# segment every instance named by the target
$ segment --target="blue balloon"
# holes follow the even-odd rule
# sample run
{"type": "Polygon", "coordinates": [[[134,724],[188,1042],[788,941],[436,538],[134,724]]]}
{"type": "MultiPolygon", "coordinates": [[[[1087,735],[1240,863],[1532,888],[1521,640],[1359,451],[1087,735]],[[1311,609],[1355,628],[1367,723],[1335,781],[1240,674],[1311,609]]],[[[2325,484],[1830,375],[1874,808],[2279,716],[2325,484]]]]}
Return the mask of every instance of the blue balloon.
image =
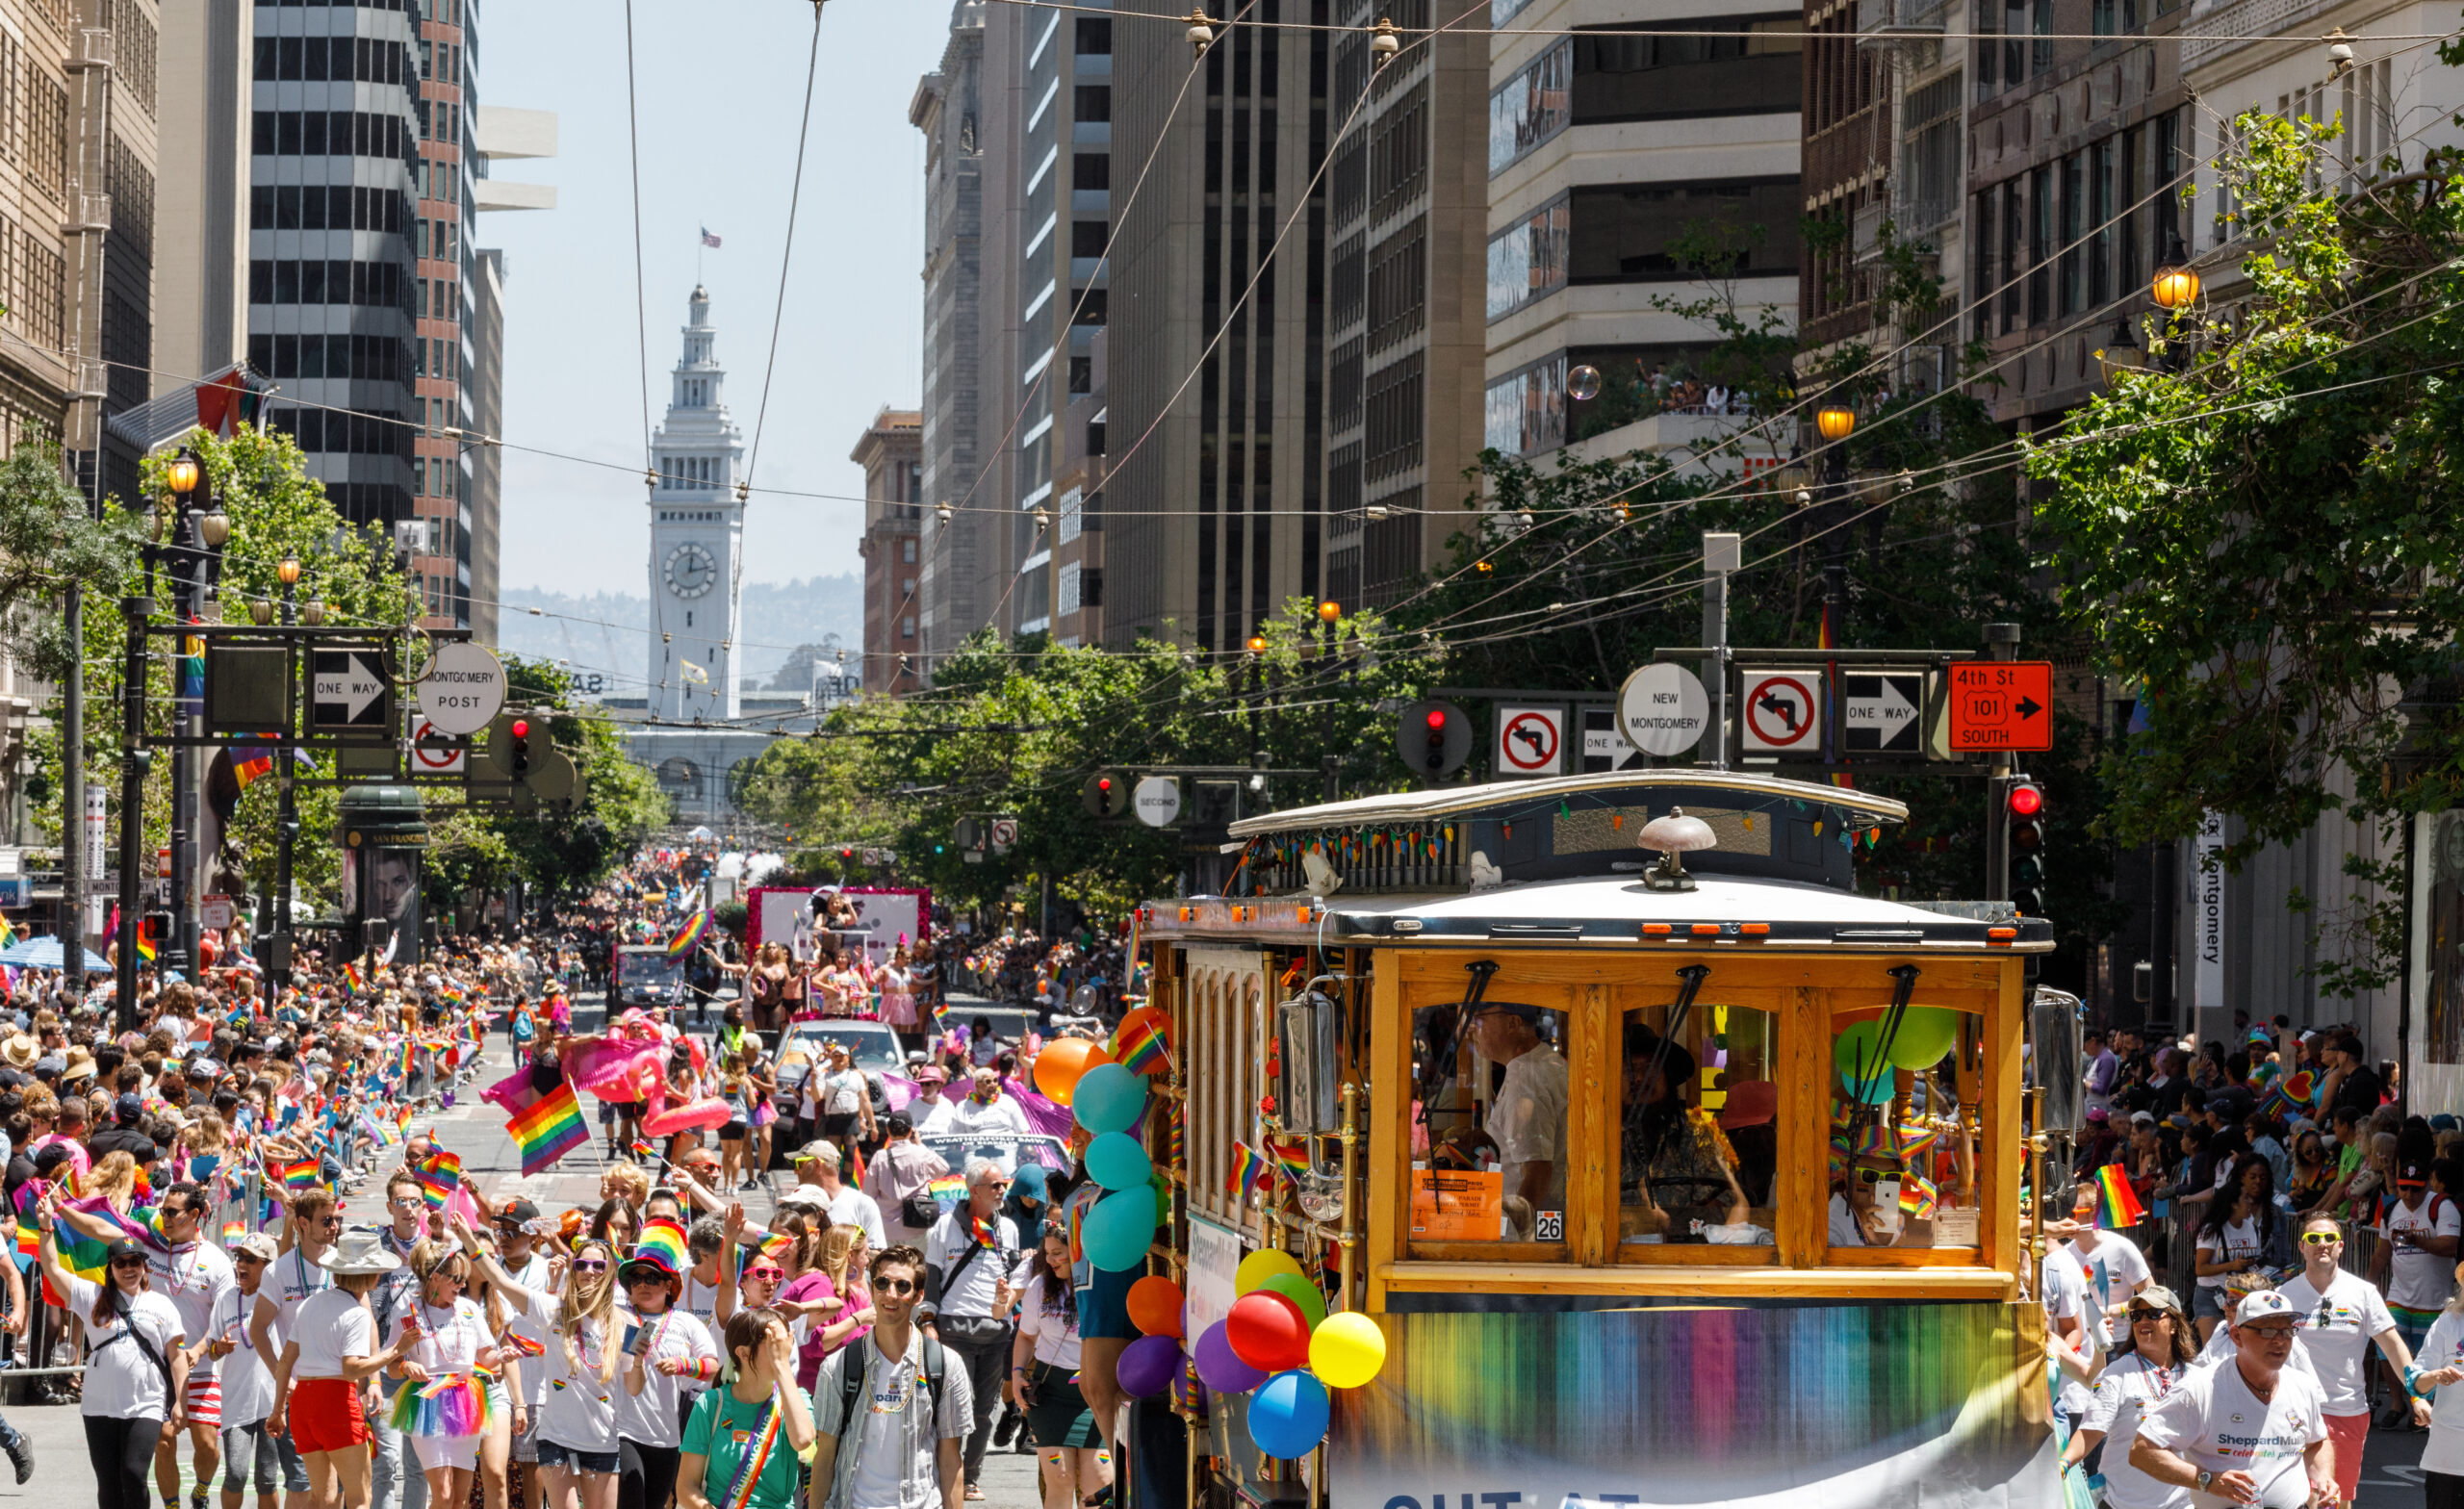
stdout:
{"type": "Polygon", "coordinates": [[[1151,1186],[1142,1186],[1106,1195],[1090,1209],[1083,1226],[1083,1247],[1095,1267],[1114,1272],[1131,1271],[1142,1266],[1158,1220],[1156,1197],[1151,1186]]]}
{"type": "Polygon", "coordinates": [[[1301,1458],[1322,1442],[1329,1423],[1329,1395],[1319,1380],[1305,1370],[1294,1369],[1274,1375],[1253,1393],[1247,1411],[1247,1426],[1253,1441],[1267,1456],[1284,1459],[1301,1458]]]}
{"type": "Polygon", "coordinates": [[[1079,1124],[1095,1134],[1125,1133],[1136,1121],[1146,1101],[1147,1087],[1145,1077],[1119,1065],[1109,1063],[1091,1069],[1078,1080],[1071,1096],[1071,1109],[1079,1124]]]}
{"type": "Polygon", "coordinates": [[[1137,1139],[1124,1133],[1114,1132],[1095,1138],[1087,1148],[1083,1161],[1087,1172],[1100,1186],[1109,1190],[1125,1190],[1146,1186],[1152,1175],[1151,1161],[1137,1139]]]}

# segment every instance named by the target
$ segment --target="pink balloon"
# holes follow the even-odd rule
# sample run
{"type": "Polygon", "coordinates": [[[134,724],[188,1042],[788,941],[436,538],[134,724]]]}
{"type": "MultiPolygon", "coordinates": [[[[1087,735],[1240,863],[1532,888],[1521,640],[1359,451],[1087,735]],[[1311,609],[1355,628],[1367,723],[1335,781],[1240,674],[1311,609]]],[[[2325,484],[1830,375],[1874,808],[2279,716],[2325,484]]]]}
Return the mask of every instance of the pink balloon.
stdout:
{"type": "Polygon", "coordinates": [[[714,1129],[727,1124],[732,1113],[729,1105],[723,1100],[713,1097],[688,1103],[682,1106],[663,1107],[645,1117],[641,1124],[645,1133],[653,1137],[667,1137],[682,1131],[714,1129]]]}

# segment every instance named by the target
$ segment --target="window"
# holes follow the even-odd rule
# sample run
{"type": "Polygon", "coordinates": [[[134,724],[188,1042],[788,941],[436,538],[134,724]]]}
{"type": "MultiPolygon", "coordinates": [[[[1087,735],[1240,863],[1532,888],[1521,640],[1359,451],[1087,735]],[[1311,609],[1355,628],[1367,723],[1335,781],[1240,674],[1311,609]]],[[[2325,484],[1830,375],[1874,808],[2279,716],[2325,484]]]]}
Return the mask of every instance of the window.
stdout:
{"type": "Polygon", "coordinates": [[[1076,192],[1107,192],[1110,187],[1110,159],[1107,153],[1077,153],[1072,157],[1072,190],[1076,192]]]}
{"type": "Polygon", "coordinates": [[[1078,563],[1070,563],[1060,567],[1057,579],[1057,595],[1054,609],[1056,616],[1078,612],[1081,606],[1081,589],[1082,568],[1078,563]]]}
{"type": "Polygon", "coordinates": [[[1570,1016],[1562,1002],[1532,1003],[1531,995],[1563,995],[1563,989],[1519,990],[1494,981],[1469,1022],[1456,1005],[1424,1007],[1413,1012],[1414,1061],[1420,1072],[1415,1147],[1424,1130],[1427,1152],[1413,1160],[1409,1235],[1415,1246],[1510,1241],[1547,1244],[1563,1253],[1569,1167],[1567,1051],[1570,1016]]]}
{"type": "Polygon", "coordinates": [[[1095,86],[1080,85],[1073,89],[1073,121],[1083,123],[1101,123],[1111,121],[1112,91],[1110,86],[1095,86]]]}
{"type": "Polygon", "coordinates": [[[1109,227],[1107,222],[1099,220],[1078,220],[1071,223],[1071,254],[1074,259],[1095,259],[1104,255],[1108,238],[1109,227]]]}
{"type": "Polygon", "coordinates": [[[1078,56],[1108,56],[1112,51],[1112,35],[1110,18],[1081,17],[1076,21],[1074,36],[1074,53],[1078,56]]]}
{"type": "Polygon", "coordinates": [[[900,621],[900,636],[902,640],[914,640],[917,621],[915,615],[903,615],[900,621]]]}
{"type": "Polygon", "coordinates": [[[1754,180],[1595,186],[1574,189],[1569,201],[1568,275],[1573,284],[1693,280],[1704,271],[1680,264],[1672,248],[1682,237],[1707,226],[1722,226],[1738,257],[1733,272],[1740,275],[1794,275],[1799,260],[1802,192],[1797,177],[1754,180]]]}
{"type": "Polygon", "coordinates": [[[902,540],[902,552],[901,557],[904,564],[915,564],[917,560],[917,542],[912,536],[902,540]]]}
{"type": "Polygon", "coordinates": [[[1833,1125],[1827,1219],[1828,1244],[1835,1252],[1869,1248],[1974,1248],[1978,1242],[1978,1107],[1974,1103],[1982,1038],[1980,1017],[1968,1011],[1917,1004],[1897,1011],[1879,1007],[1837,1013],[1833,1016],[1831,1096],[1834,1106],[1853,1108],[1833,1125]]]}
{"type": "Polygon", "coordinates": [[[1699,30],[1699,21],[1648,23],[1643,30],[1623,22],[1612,35],[1578,35],[1572,41],[1572,122],[1586,124],[1796,112],[1801,108],[1802,16],[1794,13],[1742,20],[1745,37],[1653,36],[1651,25],[1699,30]]]}
{"type": "Polygon", "coordinates": [[[1630,1008],[1622,1014],[1618,1221],[1620,1258],[1645,1258],[1652,1247],[1720,1245],[1766,1247],[1775,1240],[1771,1201],[1778,1162],[1777,1016],[1762,1010],[1695,1003],[1672,1025],[1673,1004],[1630,1008]]]}
{"type": "Polygon", "coordinates": [[[1083,526],[1083,488],[1072,487],[1060,496],[1056,509],[1057,521],[1056,543],[1065,544],[1080,537],[1083,526]]]}
{"type": "Polygon", "coordinates": [[[2084,248],[2080,244],[2089,228],[2087,221],[2087,151],[2067,156],[2062,163],[2062,223],[2059,261],[2059,313],[2066,317],[2083,309],[2083,279],[2084,248]]]}
{"type": "Polygon", "coordinates": [[[2052,268],[2048,260],[2053,243],[2054,209],[2052,169],[2040,167],[2029,174],[2029,186],[2033,206],[2029,242],[2029,272],[2027,280],[2027,320],[2030,324],[2042,323],[2050,315],[2052,268]]]}
{"type": "Polygon", "coordinates": [[[2112,299],[2117,230],[2115,225],[2117,161],[2120,141],[2110,137],[2088,148],[2090,203],[2089,208],[2092,228],[2089,248],[2087,305],[2099,306],[2112,299]]]}
{"type": "Polygon", "coordinates": [[[1565,355],[1561,352],[1487,386],[1484,400],[1484,445],[1511,455],[1525,455],[1559,448],[1565,442],[1565,355]]]}
{"type": "Polygon", "coordinates": [[[1561,197],[1488,242],[1486,313],[1493,321],[1566,284],[1570,211],[1568,201],[1561,197]]]}
{"type": "Polygon", "coordinates": [[[1554,46],[1491,94],[1489,115],[1489,170],[1494,176],[1566,128],[1571,122],[1570,84],[1572,40],[1554,46]]]}

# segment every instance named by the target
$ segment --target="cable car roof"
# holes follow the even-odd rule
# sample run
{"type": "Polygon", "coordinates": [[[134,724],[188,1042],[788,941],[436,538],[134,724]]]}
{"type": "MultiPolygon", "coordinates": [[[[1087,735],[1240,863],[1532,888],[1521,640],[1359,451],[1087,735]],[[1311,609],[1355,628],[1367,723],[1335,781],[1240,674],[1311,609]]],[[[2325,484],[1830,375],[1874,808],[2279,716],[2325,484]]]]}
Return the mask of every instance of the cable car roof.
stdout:
{"type": "Polygon", "coordinates": [[[1724,771],[1688,767],[1660,768],[1439,787],[1420,791],[1373,796],[1275,811],[1234,822],[1227,831],[1234,838],[1406,823],[1526,807],[1579,796],[1598,799],[1631,790],[1640,804],[1654,797],[1681,804],[1684,793],[1700,791],[1702,798],[1726,805],[1771,798],[1838,808],[1860,826],[1906,821],[1906,804],[1865,791],[1792,780],[1750,771],[1724,771]]]}

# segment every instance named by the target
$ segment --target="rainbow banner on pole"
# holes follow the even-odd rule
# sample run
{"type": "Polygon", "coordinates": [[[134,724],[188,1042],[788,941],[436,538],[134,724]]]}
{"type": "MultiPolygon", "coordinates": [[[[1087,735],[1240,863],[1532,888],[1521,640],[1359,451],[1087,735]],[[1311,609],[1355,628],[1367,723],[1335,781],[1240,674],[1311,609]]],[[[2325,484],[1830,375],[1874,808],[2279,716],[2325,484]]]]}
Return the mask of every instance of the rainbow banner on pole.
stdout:
{"type": "Polygon", "coordinates": [[[461,1184],[461,1161],[457,1155],[441,1150],[415,1165],[413,1171],[421,1184],[425,1201],[431,1209],[443,1210],[454,1191],[461,1184]]]}
{"type": "Polygon", "coordinates": [[[554,1164],[567,1153],[589,1142],[590,1136],[570,1081],[563,1081],[552,1090],[515,1114],[508,1123],[508,1132],[522,1150],[522,1173],[527,1177],[554,1164]]]}
{"type": "Polygon", "coordinates": [[[674,959],[686,953],[700,941],[707,928],[710,918],[709,909],[704,908],[694,913],[678,931],[667,944],[667,958],[674,959]]]}
{"type": "Polygon", "coordinates": [[[2109,1164],[2098,1170],[2095,1177],[2098,1190],[2098,1214],[2100,1224],[2109,1229],[2121,1229],[2135,1225],[2145,1218],[2146,1213],[2132,1188],[2124,1171],[2118,1164],[2109,1164]]]}

